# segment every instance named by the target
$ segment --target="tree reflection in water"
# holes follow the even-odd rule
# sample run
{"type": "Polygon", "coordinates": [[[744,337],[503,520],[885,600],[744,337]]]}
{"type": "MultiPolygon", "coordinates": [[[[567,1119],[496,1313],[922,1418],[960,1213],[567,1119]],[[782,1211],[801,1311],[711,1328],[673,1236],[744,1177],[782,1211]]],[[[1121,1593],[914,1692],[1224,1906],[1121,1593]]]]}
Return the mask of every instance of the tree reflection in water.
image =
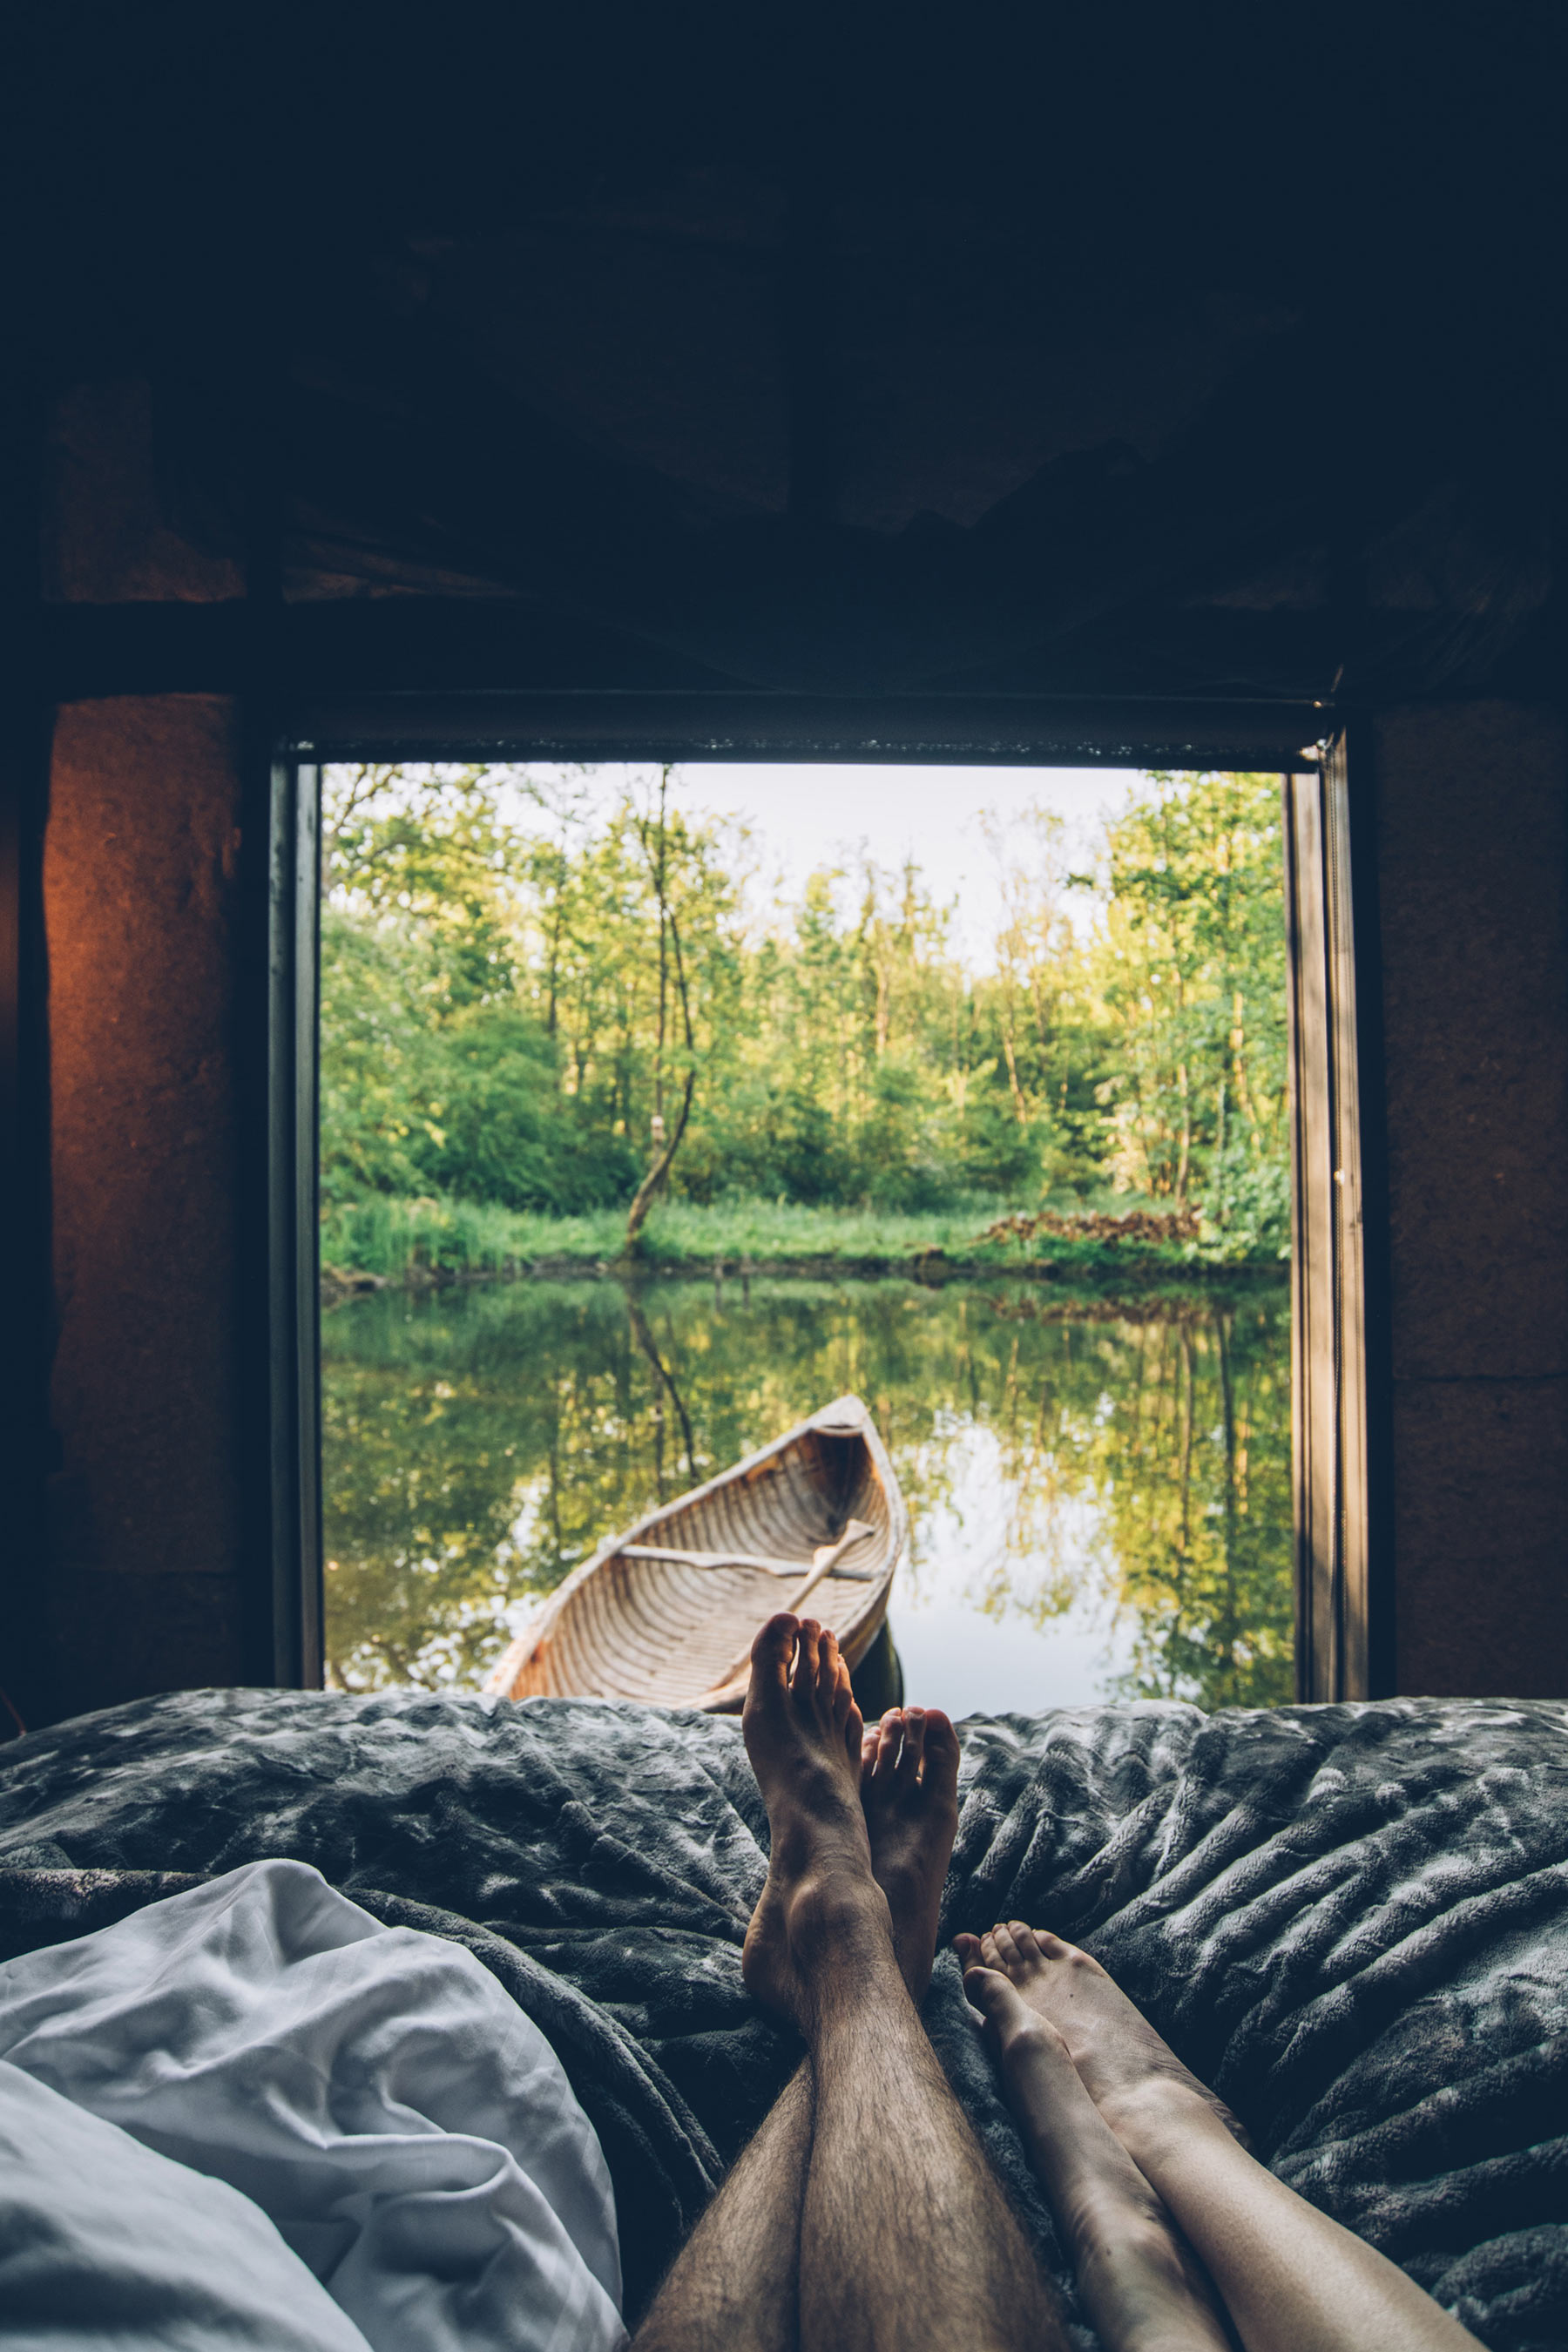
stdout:
{"type": "Polygon", "coordinates": [[[845,1389],[866,1396],[888,1443],[910,1509],[913,1555],[893,1601],[917,1611],[963,1555],[961,1601],[1005,1638],[1049,1633],[1096,1607],[1115,1627],[1116,1666],[1097,1685],[1103,1696],[1188,1696],[1205,1706],[1276,1703],[1292,1696],[1289,1301],[1282,1286],[1249,1284],[1228,1295],[1150,1295],[1110,1306],[1057,1296],[1041,1286],[752,1280],[748,1288],[656,1285],[631,1297],[613,1282],[539,1283],[355,1300],[323,1318],[328,1679],[340,1687],[477,1685],[522,1614],[607,1532],[742,1455],[845,1389]]]}

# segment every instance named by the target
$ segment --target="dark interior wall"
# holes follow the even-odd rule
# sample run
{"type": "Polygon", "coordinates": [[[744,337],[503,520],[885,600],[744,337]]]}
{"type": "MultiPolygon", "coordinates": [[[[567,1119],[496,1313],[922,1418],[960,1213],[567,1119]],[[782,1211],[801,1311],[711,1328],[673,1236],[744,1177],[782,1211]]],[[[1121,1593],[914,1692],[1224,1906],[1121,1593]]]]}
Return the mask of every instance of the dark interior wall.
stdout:
{"type": "Polygon", "coordinates": [[[1388,711],[1373,727],[1387,1117],[1396,1689],[1406,1693],[1560,1696],[1568,1691],[1568,734],[1557,710],[1499,701],[1388,711]]]}
{"type": "MultiPolygon", "coordinates": [[[[51,1406],[57,1447],[47,1613],[51,1649],[68,1664],[67,1711],[162,1688],[248,1678],[242,1507],[237,1026],[242,790],[236,704],[220,697],[117,698],[62,708],[55,736],[44,881],[48,938],[57,1344],[51,1406]]],[[[1568,729],[1546,707],[1495,701],[1385,711],[1364,737],[1375,814],[1377,961],[1385,1057],[1391,1285],[1394,1687],[1408,1692],[1546,1696],[1568,1685],[1568,729]]]]}
{"type": "Polygon", "coordinates": [[[47,931],[57,1336],[51,1402],[58,1465],[51,1483],[51,1549],[46,1609],[56,1657],[68,1663],[69,1711],[161,1688],[243,1680],[236,1297],[237,1155],[234,1007],[240,785],[235,706],[224,698],[191,696],[106,700],[62,708],[55,734],[44,879],[47,931]]]}
{"type": "MultiPolygon", "coordinates": [[[[176,8],[163,19],[76,2],[34,12],[41,217],[20,231],[37,311],[10,339],[21,391],[0,416],[0,509],[27,510],[6,593],[16,697],[7,745],[58,732],[47,851],[48,999],[37,909],[43,763],[0,790],[1,1072],[20,1040],[27,1085],[0,1105],[0,1150],[37,1177],[7,1239],[58,1281],[52,1548],[0,1601],[0,1683],[27,1645],[56,1713],[154,1688],[271,1672],[270,1580],[258,824],[244,829],[237,728],[331,697],[540,693],[592,714],[600,696],[735,698],[705,742],[767,741],[790,698],[906,698],[910,747],[942,738],[954,696],[1019,713],[1029,740],[1076,741],[1062,699],[1110,711],[1096,745],[1176,767],[1237,753],[1193,712],[1292,713],[1282,752],[1371,710],[1392,1198],[1392,1522],[1400,1688],[1568,1691],[1559,1526],[1568,1516],[1563,1103],[1568,938],[1561,709],[1568,654],[1563,11],[1368,0],[1317,42],[1252,9],[1048,12],[1038,60],[973,13],[937,40],[804,14],[469,11],[429,24],[328,0],[279,79],[245,21],[176,8]],[[1266,156],[1282,97],[1315,130],[1315,170],[1266,156]],[[461,168],[383,172],[333,121],[370,131],[377,156],[461,148],[461,168]],[[1139,727],[1163,703],[1178,709],[1155,754],[1139,727]]],[[[45,1311],[37,1300],[21,1415],[41,1458],[45,1311]]]]}

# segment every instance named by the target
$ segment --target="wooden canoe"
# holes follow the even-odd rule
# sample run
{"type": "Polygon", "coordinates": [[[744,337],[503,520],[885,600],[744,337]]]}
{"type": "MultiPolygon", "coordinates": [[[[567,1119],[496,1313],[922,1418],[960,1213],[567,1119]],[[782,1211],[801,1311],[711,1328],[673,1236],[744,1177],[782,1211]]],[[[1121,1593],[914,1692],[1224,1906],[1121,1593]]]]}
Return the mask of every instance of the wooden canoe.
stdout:
{"type": "Polygon", "coordinates": [[[908,1544],[908,1515],[887,1454],[864,1402],[847,1394],[717,1477],[653,1511],[604,1544],[582,1563],[519,1633],[485,1686],[514,1700],[532,1696],[593,1696],[731,1713],[742,1704],[749,1677],[748,1647],[766,1617],[792,1604],[816,1566],[818,1579],[805,1598],[803,1611],[832,1628],[852,1669],[868,1651],[884,1622],[891,1581],[908,1544]]]}

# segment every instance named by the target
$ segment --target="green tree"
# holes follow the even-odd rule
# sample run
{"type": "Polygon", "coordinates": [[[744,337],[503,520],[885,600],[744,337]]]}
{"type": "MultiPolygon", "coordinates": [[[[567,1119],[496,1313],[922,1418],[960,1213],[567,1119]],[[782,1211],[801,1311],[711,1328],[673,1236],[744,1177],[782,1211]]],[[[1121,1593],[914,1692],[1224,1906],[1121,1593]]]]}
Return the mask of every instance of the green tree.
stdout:
{"type": "Polygon", "coordinates": [[[1288,1154],[1283,871],[1278,779],[1257,774],[1154,775],[1109,831],[1109,894],[1094,957],[1107,1030],[1106,1056],[1112,1067],[1100,1090],[1110,1121],[1110,1164],[1117,1179],[1137,1192],[1183,1204],[1198,1198],[1221,1227],[1240,1220],[1277,1240],[1288,1227],[1288,1154]]]}
{"type": "Polygon", "coordinates": [[[1109,830],[1100,876],[1071,917],[1059,823],[1040,808],[990,834],[1005,908],[993,956],[973,970],[955,950],[951,913],[913,863],[886,868],[867,849],[813,871],[795,902],[758,906],[741,883],[747,847],[685,807],[679,771],[638,772],[607,795],[590,771],[364,767],[328,771],[323,945],[323,1171],[328,1199],[416,1188],[523,1209],[628,1205],[628,1244],[661,1189],[700,1202],[731,1193],[920,1212],[982,1194],[1024,1205],[1107,1187],[1202,1209],[1240,1248],[1282,1246],[1289,1222],[1280,820],[1272,778],[1164,774],[1142,782],[1109,830]]]}

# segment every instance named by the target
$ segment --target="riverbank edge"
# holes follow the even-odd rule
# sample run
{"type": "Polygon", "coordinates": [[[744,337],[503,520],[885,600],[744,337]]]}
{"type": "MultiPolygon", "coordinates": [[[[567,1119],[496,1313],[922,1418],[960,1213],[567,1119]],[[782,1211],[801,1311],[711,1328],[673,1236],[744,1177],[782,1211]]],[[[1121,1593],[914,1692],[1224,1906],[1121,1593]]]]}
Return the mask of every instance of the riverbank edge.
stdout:
{"type": "Polygon", "coordinates": [[[752,1279],[840,1280],[906,1280],[931,1288],[954,1281],[1016,1280],[1065,1286],[1101,1297],[1116,1290],[1186,1286],[1278,1286],[1289,1278],[1289,1263],[1277,1258],[1209,1259],[1151,1246],[1101,1244],[1037,1256],[951,1256],[938,1247],[903,1255],[795,1255],[763,1258],[644,1255],[610,1260],[563,1255],[459,1268],[411,1262],[396,1275],[374,1274],[322,1264],[320,1273],[321,1304],[333,1307],[353,1297],[390,1289],[412,1293],[523,1281],[746,1282],[752,1279]]]}

